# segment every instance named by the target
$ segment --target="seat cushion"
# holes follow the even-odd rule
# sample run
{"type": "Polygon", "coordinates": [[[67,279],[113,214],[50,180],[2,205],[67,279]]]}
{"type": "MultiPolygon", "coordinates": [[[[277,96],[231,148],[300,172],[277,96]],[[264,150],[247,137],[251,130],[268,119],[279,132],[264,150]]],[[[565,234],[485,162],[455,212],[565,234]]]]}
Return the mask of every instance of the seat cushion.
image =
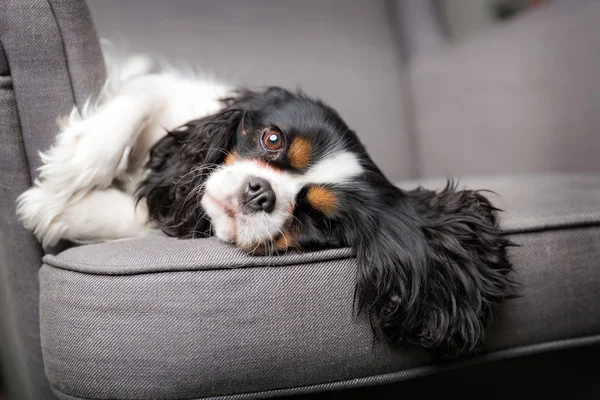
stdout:
{"type": "MultiPolygon", "coordinates": [[[[241,395],[247,397],[310,392],[396,381],[470,364],[600,342],[600,196],[600,176],[540,175],[536,176],[470,179],[458,184],[462,187],[492,189],[491,200],[504,209],[500,220],[513,241],[521,245],[510,250],[523,296],[505,303],[496,316],[486,339],[490,352],[453,363],[436,364],[421,348],[393,348],[386,344],[374,343],[367,321],[353,313],[352,300],[356,264],[351,249],[339,249],[265,257],[250,257],[232,246],[213,239],[187,240],[159,237],[119,241],[73,248],[46,258],[40,272],[40,303],[42,344],[46,372],[57,397],[64,399],[173,399],[241,395]]],[[[441,189],[443,181],[426,181],[424,186],[441,189]]],[[[398,185],[413,188],[416,182],[403,182],[398,185]]]]}

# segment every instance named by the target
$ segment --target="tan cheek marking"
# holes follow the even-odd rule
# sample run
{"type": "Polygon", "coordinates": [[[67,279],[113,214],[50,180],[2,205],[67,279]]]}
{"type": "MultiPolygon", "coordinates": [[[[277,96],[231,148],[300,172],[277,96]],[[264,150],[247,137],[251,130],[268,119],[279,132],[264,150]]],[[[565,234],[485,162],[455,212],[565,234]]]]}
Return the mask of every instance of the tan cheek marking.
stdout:
{"type": "Polygon", "coordinates": [[[334,193],[327,189],[321,186],[311,186],[307,192],[306,198],[313,208],[327,215],[334,213],[337,209],[337,197],[334,193]]]}
{"type": "Polygon", "coordinates": [[[228,166],[239,160],[239,156],[237,152],[236,151],[232,151],[225,157],[224,164],[228,166]]]}
{"type": "Polygon", "coordinates": [[[307,168],[310,164],[312,151],[312,146],[310,142],[305,138],[301,137],[295,137],[292,142],[288,150],[288,158],[293,168],[299,169],[303,169],[307,168]]]}
{"type": "Polygon", "coordinates": [[[293,237],[291,233],[286,231],[275,241],[275,246],[278,250],[282,250],[287,249],[294,247],[293,242],[293,237]]]}
{"type": "Polygon", "coordinates": [[[262,256],[271,255],[279,251],[290,249],[295,247],[292,234],[290,232],[286,231],[273,242],[268,244],[252,245],[241,247],[242,250],[249,254],[256,256],[262,256]]]}

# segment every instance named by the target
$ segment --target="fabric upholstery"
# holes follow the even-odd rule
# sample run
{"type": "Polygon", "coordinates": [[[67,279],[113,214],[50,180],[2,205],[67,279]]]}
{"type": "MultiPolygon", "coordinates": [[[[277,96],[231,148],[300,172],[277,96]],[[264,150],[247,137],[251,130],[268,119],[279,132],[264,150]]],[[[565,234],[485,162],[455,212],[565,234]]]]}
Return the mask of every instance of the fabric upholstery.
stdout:
{"type": "MultiPolygon", "coordinates": [[[[352,303],[355,261],[349,248],[265,258],[248,256],[233,247],[213,239],[190,240],[156,237],[76,247],[55,256],[46,256],[41,271],[41,332],[46,371],[56,393],[62,399],[84,398],[171,399],[261,393],[302,392],[332,386],[338,388],[404,379],[451,367],[431,363],[429,356],[417,348],[394,349],[373,342],[367,322],[353,314],[352,303]]],[[[481,362],[568,346],[579,346],[600,341],[600,300],[594,295],[600,288],[600,178],[594,176],[524,176],[512,184],[506,179],[464,181],[462,186],[496,190],[495,203],[505,208],[502,224],[520,246],[510,250],[523,297],[505,303],[496,317],[486,340],[491,353],[465,362],[481,362]]],[[[424,180],[425,187],[438,188],[444,183],[424,180]]],[[[413,187],[415,182],[403,182],[400,186],[413,187]]]]}
{"type": "Polygon", "coordinates": [[[37,242],[29,232],[25,231],[15,217],[15,200],[30,184],[40,163],[38,151],[47,149],[58,130],[56,118],[69,112],[74,104],[83,105],[86,96],[98,87],[104,68],[97,39],[85,3],[73,0],[40,0],[22,1],[9,0],[0,2],[0,243],[0,341],[3,372],[7,375],[6,384],[9,398],[42,400],[54,397],[50,391],[44,373],[40,348],[38,305],[38,273],[41,263],[42,252],[37,242]]]}
{"type": "Polygon", "coordinates": [[[24,390],[24,399],[34,399],[41,394],[49,395],[42,365],[39,337],[37,272],[41,261],[41,252],[35,239],[21,227],[14,214],[15,199],[19,192],[25,190],[30,182],[27,162],[24,151],[13,87],[12,77],[6,71],[0,77],[0,168],[1,173],[0,196],[0,291],[0,339],[2,362],[6,374],[7,390],[24,390]]]}
{"type": "MultiPolygon", "coordinates": [[[[488,176],[472,176],[465,180],[458,178],[454,180],[459,188],[484,188],[488,192],[484,192],[497,207],[505,211],[499,214],[500,223],[505,231],[518,233],[528,231],[536,231],[564,226],[596,224],[600,222],[600,215],[598,211],[600,195],[597,184],[598,174],[551,174],[527,174],[488,176]]],[[[423,179],[412,181],[398,182],[397,186],[408,189],[420,185],[433,189],[442,189],[446,184],[446,180],[434,179],[423,179]]]]}

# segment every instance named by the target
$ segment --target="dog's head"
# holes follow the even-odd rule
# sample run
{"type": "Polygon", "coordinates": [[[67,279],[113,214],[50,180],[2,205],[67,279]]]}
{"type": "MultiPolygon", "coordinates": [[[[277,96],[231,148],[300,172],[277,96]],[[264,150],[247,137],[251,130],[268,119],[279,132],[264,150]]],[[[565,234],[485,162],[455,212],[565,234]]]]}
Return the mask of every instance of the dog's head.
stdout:
{"type": "Polygon", "coordinates": [[[306,96],[278,88],[270,88],[262,92],[243,92],[233,98],[225,99],[224,109],[217,114],[191,122],[172,132],[153,148],[150,165],[152,172],[140,188],[140,194],[148,198],[151,214],[169,235],[193,238],[213,234],[221,240],[232,242],[250,253],[272,253],[287,249],[349,244],[346,235],[340,236],[331,225],[336,216],[346,212],[338,189],[354,190],[356,183],[363,181],[371,165],[357,137],[333,109],[306,96]]]}
{"type": "Polygon", "coordinates": [[[397,342],[411,341],[445,354],[457,354],[473,349],[480,342],[494,306],[512,293],[512,284],[507,275],[511,268],[505,249],[509,244],[496,225],[495,210],[485,197],[474,191],[457,191],[452,185],[437,193],[419,188],[409,192],[401,190],[389,182],[371,159],[357,136],[331,107],[304,95],[274,87],[260,92],[244,91],[224,101],[224,107],[219,113],[191,122],[170,133],[153,147],[149,164],[149,174],[139,189],[139,196],[147,201],[150,214],[166,234],[184,238],[204,237],[212,234],[253,254],[270,254],[291,249],[313,249],[325,247],[350,246],[356,251],[358,266],[355,300],[359,310],[366,311],[376,335],[397,342]]]}

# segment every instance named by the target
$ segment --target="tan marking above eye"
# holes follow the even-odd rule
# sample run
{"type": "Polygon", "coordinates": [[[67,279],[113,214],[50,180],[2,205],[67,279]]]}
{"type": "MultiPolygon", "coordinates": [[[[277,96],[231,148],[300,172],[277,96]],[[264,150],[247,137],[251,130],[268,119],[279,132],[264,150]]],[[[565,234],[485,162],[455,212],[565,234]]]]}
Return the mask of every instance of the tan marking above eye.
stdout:
{"type": "Polygon", "coordinates": [[[308,190],[306,196],[307,200],[314,209],[321,212],[326,215],[333,214],[337,210],[338,204],[338,200],[336,195],[330,190],[322,186],[311,186],[308,190]]]}
{"type": "Polygon", "coordinates": [[[232,164],[237,161],[238,161],[239,157],[239,155],[236,151],[232,151],[225,157],[224,164],[228,166],[232,164]]]}
{"type": "Polygon", "coordinates": [[[303,169],[307,168],[310,164],[312,156],[312,145],[308,139],[298,136],[293,139],[293,140],[289,147],[288,152],[288,158],[293,168],[299,169],[303,169]]]}

